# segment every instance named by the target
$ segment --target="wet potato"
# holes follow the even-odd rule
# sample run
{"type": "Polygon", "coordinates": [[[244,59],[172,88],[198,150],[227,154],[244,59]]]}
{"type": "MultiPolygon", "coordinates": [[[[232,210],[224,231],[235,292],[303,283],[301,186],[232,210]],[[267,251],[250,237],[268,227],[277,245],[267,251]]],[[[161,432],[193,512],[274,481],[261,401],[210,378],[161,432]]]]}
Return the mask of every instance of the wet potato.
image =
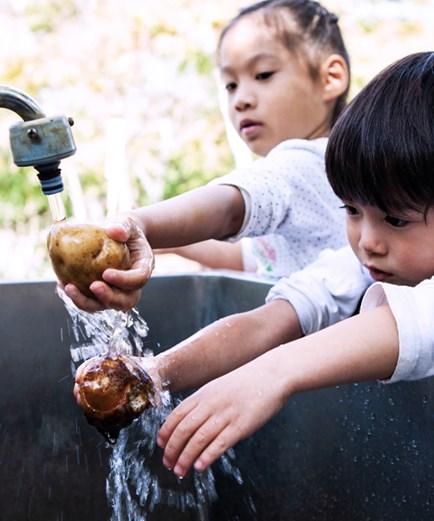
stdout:
{"type": "Polygon", "coordinates": [[[129,252],[126,245],[113,240],[108,237],[104,229],[95,225],[83,224],[58,223],[53,226],[48,236],[47,245],[53,268],[58,278],[63,284],[72,283],[86,296],[94,297],[89,288],[91,283],[97,280],[102,280],[102,274],[107,268],[128,269],[130,262],[129,252]]]}
{"type": "Polygon", "coordinates": [[[144,410],[153,405],[155,390],[154,385],[150,377],[146,372],[132,357],[125,355],[111,356],[107,354],[92,358],[83,363],[76,377],[76,389],[79,396],[79,403],[89,423],[94,426],[106,437],[107,441],[114,442],[117,438],[120,430],[128,425],[136,418],[141,415],[144,410]]]}

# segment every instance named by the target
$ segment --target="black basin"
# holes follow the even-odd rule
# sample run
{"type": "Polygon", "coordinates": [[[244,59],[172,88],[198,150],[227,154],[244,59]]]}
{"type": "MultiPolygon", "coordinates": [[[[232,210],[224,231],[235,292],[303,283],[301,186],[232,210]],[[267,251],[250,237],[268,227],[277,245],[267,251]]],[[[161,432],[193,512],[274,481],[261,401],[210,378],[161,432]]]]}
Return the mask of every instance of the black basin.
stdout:
{"type": "MultiPolygon", "coordinates": [[[[218,499],[202,512],[189,510],[151,513],[148,519],[167,520],[311,521],[316,520],[345,521],[433,521],[434,514],[434,377],[423,381],[386,386],[376,383],[353,385],[302,394],[292,399],[281,413],[255,435],[237,445],[235,462],[245,483],[241,486],[217,464],[213,468],[218,499]]],[[[108,521],[110,516],[105,487],[111,448],[106,447],[101,437],[84,419],[71,394],[72,384],[70,351],[71,321],[51,282],[0,284],[0,521],[108,521]]],[[[138,309],[151,328],[146,345],[155,351],[167,348],[216,318],[262,304],[268,288],[267,283],[220,274],[156,276],[148,283],[138,309]]],[[[157,454],[153,465],[159,465],[161,454],[157,454]]]]}

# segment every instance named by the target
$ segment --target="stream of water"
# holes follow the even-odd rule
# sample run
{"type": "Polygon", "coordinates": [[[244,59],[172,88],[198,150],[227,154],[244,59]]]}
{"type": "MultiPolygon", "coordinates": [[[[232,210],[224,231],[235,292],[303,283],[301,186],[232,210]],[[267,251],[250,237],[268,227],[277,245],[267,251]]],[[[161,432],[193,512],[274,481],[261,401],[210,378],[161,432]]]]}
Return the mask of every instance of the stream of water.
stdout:
{"type": "MultiPolygon", "coordinates": [[[[160,396],[161,405],[147,410],[127,428],[122,429],[117,442],[112,446],[109,464],[110,469],[106,484],[107,499],[111,509],[111,521],[148,521],[166,519],[173,521],[184,519],[193,519],[199,521],[208,521],[210,506],[217,498],[214,475],[211,469],[201,472],[191,471],[182,481],[162,465],[162,451],[156,444],[157,433],[164,420],[176,404],[168,391],[163,391],[160,396]]],[[[92,314],[79,310],[60,288],[58,292],[72,321],[73,342],[70,348],[73,375],[81,363],[91,357],[103,354],[125,354],[142,357],[149,362],[153,356],[152,352],[144,347],[148,329],[146,322],[135,309],[127,313],[113,310],[108,310],[92,314]]],[[[224,474],[228,475],[238,487],[244,483],[241,474],[234,461],[235,454],[232,449],[221,458],[219,464],[224,474]]],[[[255,509],[252,500],[248,498],[251,520],[255,519],[255,509]]]]}

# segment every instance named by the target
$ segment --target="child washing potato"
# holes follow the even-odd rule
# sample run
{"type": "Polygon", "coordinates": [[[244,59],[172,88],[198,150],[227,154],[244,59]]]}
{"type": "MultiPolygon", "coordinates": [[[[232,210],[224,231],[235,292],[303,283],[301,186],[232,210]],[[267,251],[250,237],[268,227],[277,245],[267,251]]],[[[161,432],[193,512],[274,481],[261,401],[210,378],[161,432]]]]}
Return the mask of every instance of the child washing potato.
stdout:
{"type": "Polygon", "coordinates": [[[247,168],[236,170],[208,185],[156,204],[134,210],[121,217],[121,224],[106,229],[112,238],[127,243],[131,254],[132,268],[125,271],[109,269],[103,273],[103,280],[90,284],[91,298],[71,284],[65,286],[65,291],[80,308],[92,312],[107,308],[129,309],[138,303],[142,288],[152,271],[152,249],[185,246],[206,254],[206,258],[195,258],[206,264],[212,258],[213,267],[236,267],[241,257],[238,241],[245,237],[278,236],[268,240],[256,239],[256,250],[274,275],[297,271],[316,259],[321,250],[328,248],[337,249],[345,244],[345,219],[339,208],[340,202],[328,183],[324,166],[324,154],[330,130],[344,106],[349,84],[349,60],[336,17],[317,2],[310,0],[268,0],[244,8],[223,30],[218,45],[218,63],[221,79],[227,91],[228,109],[232,123],[251,151],[262,157],[247,168]],[[211,243],[197,244],[207,239],[219,239],[211,243]]]}

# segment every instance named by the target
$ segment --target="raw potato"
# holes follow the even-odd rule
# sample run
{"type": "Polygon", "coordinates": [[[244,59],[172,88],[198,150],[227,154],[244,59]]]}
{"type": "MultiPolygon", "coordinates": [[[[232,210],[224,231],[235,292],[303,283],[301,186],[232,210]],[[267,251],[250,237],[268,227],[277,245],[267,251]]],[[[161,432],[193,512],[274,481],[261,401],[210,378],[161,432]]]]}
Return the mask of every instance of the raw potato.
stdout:
{"type": "Polygon", "coordinates": [[[155,395],[155,387],[150,377],[134,358],[126,355],[111,356],[107,354],[91,358],[82,364],[76,379],[76,385],[80,400],[80,404],[89,423],[94,426],[111,442],[115,442],[121,429],[129,424],[153,403],[155,395]]]}
{"type": "Polygon", "coordinates": [[[53,226],[48,236],[47,245],[52,264],[56,275],[63,284],[72,283],[86,296],[95,297],[89,288],[90,284],[97,280],[102,280],[102,274],[106,268],[127,269],[130,264],[129,250],[125,244],[115,241],[108,237],[104,229],[94,225],[61,223],[53,226]]]}

